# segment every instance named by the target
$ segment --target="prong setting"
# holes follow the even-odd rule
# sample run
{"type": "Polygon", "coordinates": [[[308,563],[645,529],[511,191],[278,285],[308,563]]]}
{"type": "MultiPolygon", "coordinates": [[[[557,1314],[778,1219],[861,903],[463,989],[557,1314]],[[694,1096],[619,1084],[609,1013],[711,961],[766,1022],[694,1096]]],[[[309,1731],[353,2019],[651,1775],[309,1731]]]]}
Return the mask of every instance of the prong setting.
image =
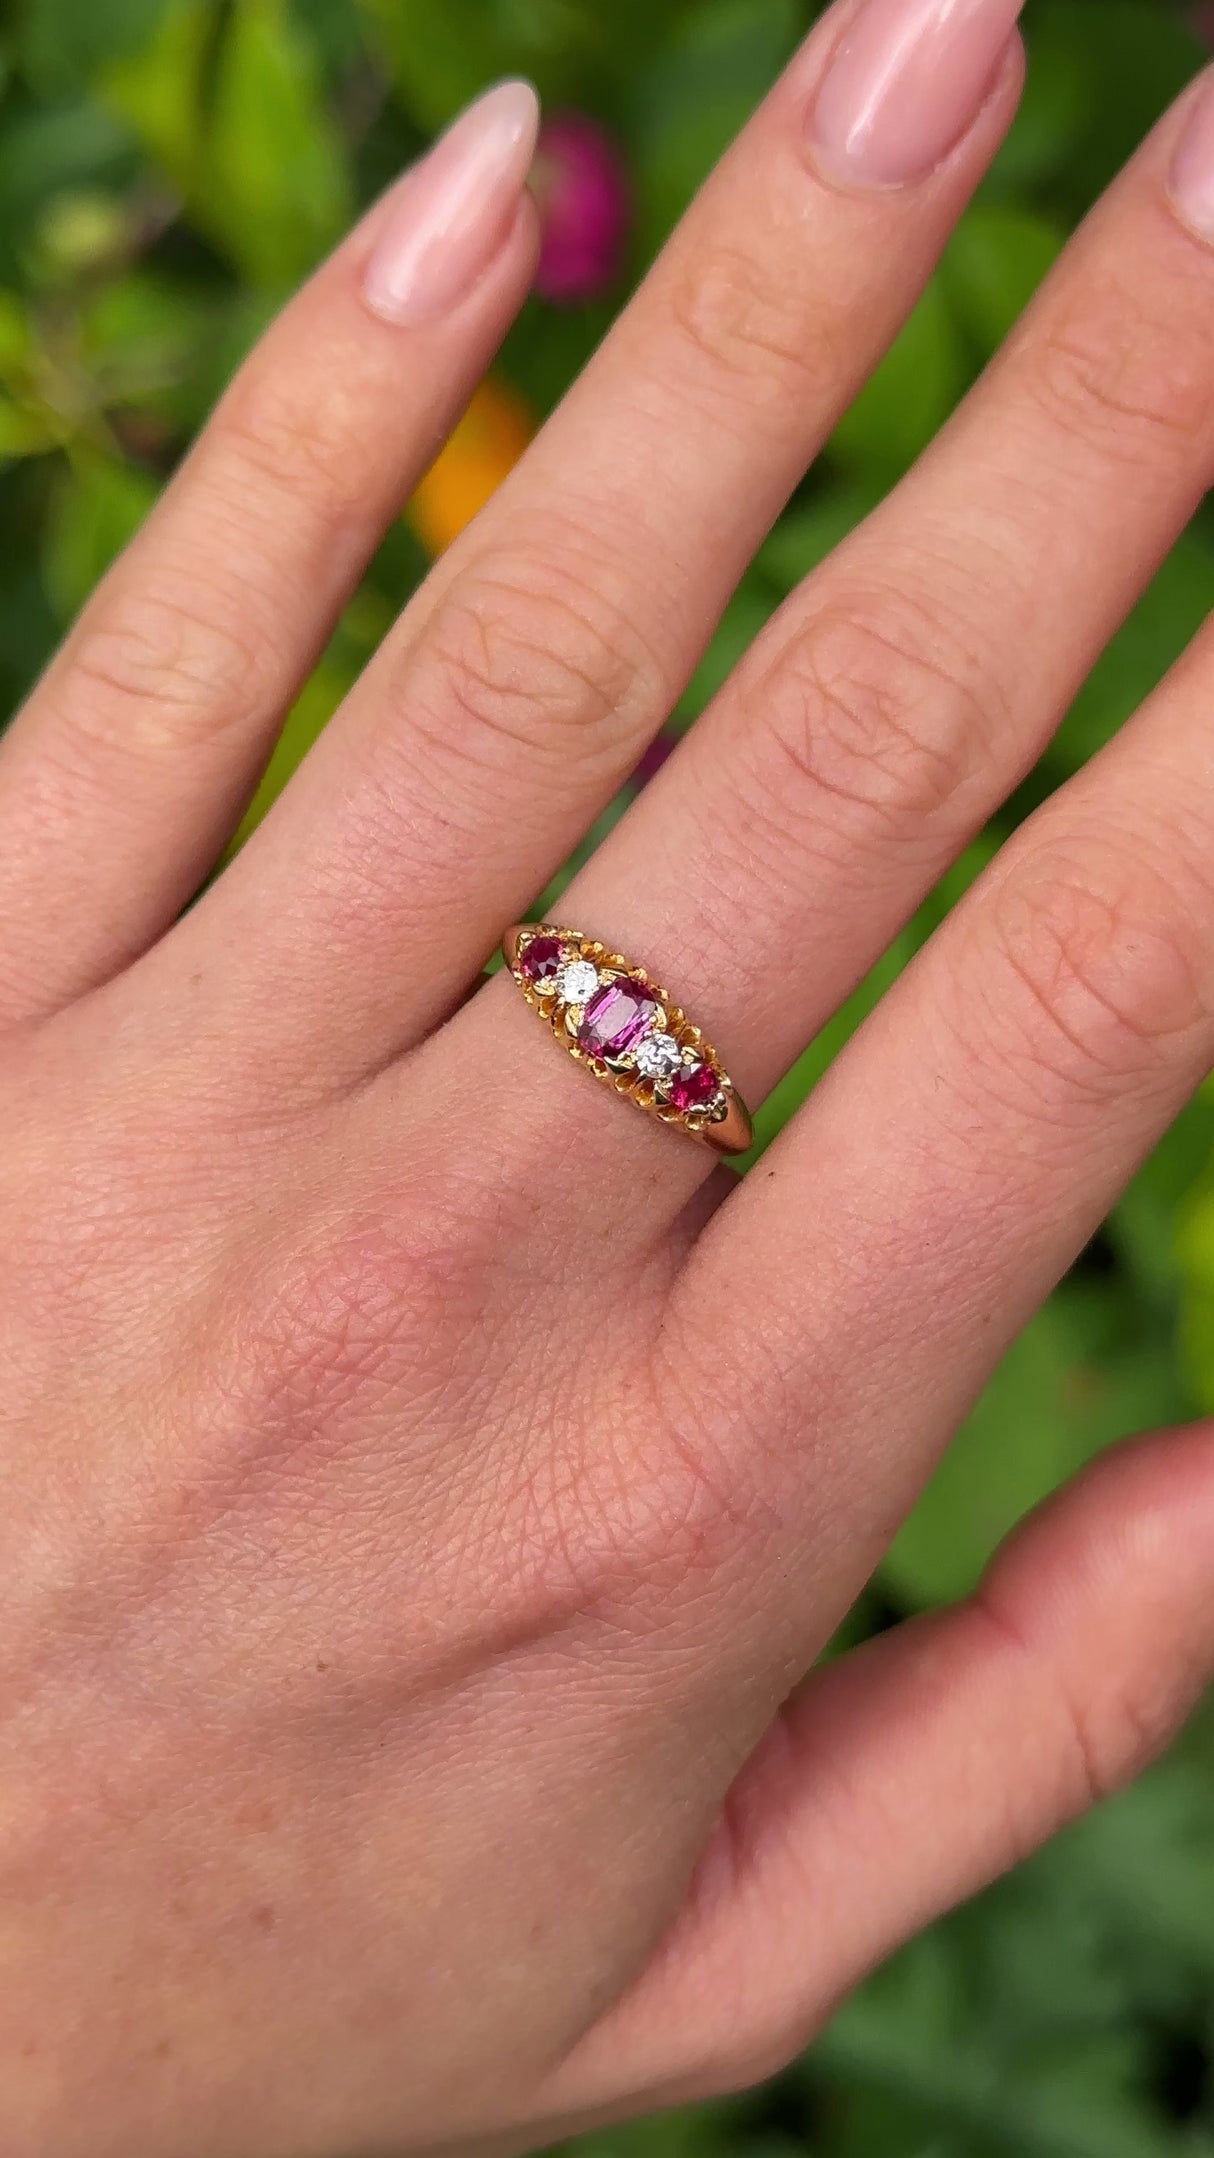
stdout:
{"type": "Polygon", "coordinates": [[[704,1035],[642,968],[577,931],[536,923],[511,931],[504,950],[516,983],[568,1053],[601,1080],[664,1123],[681,1129],[722,1153],[744,1152],[752,1140],[749,1116],[704,1035]]]}

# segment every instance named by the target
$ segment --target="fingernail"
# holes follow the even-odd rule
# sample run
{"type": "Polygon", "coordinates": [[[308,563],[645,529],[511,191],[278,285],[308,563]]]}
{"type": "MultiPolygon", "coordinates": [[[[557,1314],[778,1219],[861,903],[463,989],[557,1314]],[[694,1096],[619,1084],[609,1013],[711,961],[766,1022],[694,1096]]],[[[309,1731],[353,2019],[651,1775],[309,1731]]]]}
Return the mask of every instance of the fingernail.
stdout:
{"type": "Polygon", "coordinates": [[[364,293],[370,307],[385,320],[418,326],[444,316],[469,294],[487,268],[505,236],[523,193],[539,134],[539,102],[531,84],[511,80],[490,91],[461,115],[421,162],[400,183],[364,276],[364,293]]]}
{"type": "Polygon", "coordinates": [[[936,169],[969,130],[988,96],[1024,0],[864,0],[854,21],[844,34],[819,91],[810,129],[819,160],[827,174],[859,187],[894,187],[923,179],[936,169]]]}
{"type": "Polygon", "coordinates": [[[1214,241],[1214,83],[1212,79],[1199,95],[1184,127],[1173,160],[1170,181],[1170,190],[1173,201],[1182,218],[1198,236],[1208,241],[1214,241]]]}

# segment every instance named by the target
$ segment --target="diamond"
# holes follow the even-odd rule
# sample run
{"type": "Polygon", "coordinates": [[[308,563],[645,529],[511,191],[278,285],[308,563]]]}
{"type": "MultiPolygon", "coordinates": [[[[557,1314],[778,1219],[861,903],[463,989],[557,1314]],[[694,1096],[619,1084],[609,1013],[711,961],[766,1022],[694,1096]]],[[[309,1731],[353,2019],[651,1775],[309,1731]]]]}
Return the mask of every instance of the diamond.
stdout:
{"type": "Polygon", "coordinates": [[[670,1098],[675,1107],[682,1113],[705,1108],[711,1104],[718,1092],[718,1079],[711,1067],[703,1062],[684,1067],[672,1081],[669,1090],[670,1098]]]}
{"type": "Polygon", "coordinates": [[[552,988],[564,962],[564,954],[560,941],[555,936],[534,936],[526,946],[518,960],[519,971],[534,987],[545,990],[552,988]]]}
{"type": "Polygon", "coordinates": [[[622,1057],[649,1032],[659,1007],[645,985],[626,975],[601,985],[586,1006],[577,1034],[578,1044],[595,1057],[622,1057]]]}
{"type": "Polygon", "coordinates": [[[643,1038],[636,1051],[635,1061],[638,1070],[643,1077],[659,1083],[670,1079],[680,1070],[681,1054],[677,1041],[669,1034],[657,1032],[643,1038]]]}
{"type": "Polygon", "coordinates": [[[599,987],[599,975],[594,965],[584,960],[577,960],[565,966],[558,979],[558,991],[563,1001],[569,1005],[579,1007],[586,1005],[599,987]]]}

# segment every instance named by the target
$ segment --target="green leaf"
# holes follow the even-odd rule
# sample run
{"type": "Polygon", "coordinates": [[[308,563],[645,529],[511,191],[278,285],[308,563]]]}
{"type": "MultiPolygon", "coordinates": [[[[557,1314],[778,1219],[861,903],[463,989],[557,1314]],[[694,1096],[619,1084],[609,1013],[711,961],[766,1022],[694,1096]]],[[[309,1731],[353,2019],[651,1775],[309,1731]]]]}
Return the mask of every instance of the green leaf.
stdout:
{"type": "Polygon", "coordinates": [[[802,20],[794,0],[705,0],[677,20],[666,48],[634,87],[632,134],[636,180],[640,197],[642,250],[647,257],[658,248],[704,179],[769,89],[797,42],[802,20]]]}
{"type": "Polygon", "coordinates": [[[951,412],[967,381],[967,361],[959,327],[944,278],[938,274],[931,282],[890,350],[832,436],[831,452],[849,470],[888,485],[898,478],[930,443],[951,412]]]}
{"type": "Polygon", "coordinates": [[[1116,1303],[1092,1283],[1065,1283],[1015,1343],[966,1424],[953,1441],[936,1474],[884,1561],[883,1578],[898,1596],[916,1605],[934,1605],[969,1593],[1004,1537],[1029,1511],[1114,1439],[1184,1416],[1185,1403],[1176,1379],[1169,1341],[1136,1334],[1132,1310],[1124,1311],[1118,1324],[1116,1303]]]}
{"type": "Polygon", "coordinates": [[[0,378],[11,379],[14,374],[27,368],[34,353],[36,340],[33,324],[24,302],[16,293],[0,290],[0,378]]]}
{"type": "Polygon", "coordinates": [[[942,264],[945,284],[959,317],[973,337],[983,360],[989,358],[1002,344],[1059,255],[1067,237],[1063,225],[1038,213],[998,203],[975,204],[957,225],[942,264]]]}
{"type": "Polygon", "coordinates": [[[61,623],[70,621],[98,581],[138,528],[159,491],[151,477],[137,468],[94,452],[81,451],[65,467],[51,501],[43,542],[43,581],[49,599],[61,623]]]}
{"type": "Polygon", "coordinates": [[[106,380],[135,384],[148,380],[155,382],[184,370],[196,358],[199,342],[205,337],[213,316],[193,287],[153,271],[141,269],[125,273],[85,295],[78,317],[81,350],[92,370],[106,380]]]}
{"type": "Polygon", "coordinates": [[[15,264],[23,265],[28,229],[46,203],[62,191],[76,187],[108,186],[129,179],[133,160],[130,133],[118,117],[91,102],[80,100],[18,113],[0,127],[0,239],[5,265],[4,275],[11,279],[15,264]]]}
{"type": "Polygon", "coordinates": [[[43,453],[58,446],[61,437],[47,414],[27,409],[0,393],[0,461],[16,460],[43,453]]]}
{"type": "Polygon", "coordinates": [[[1091,67],[1091,37],[1081,44],[1040,33],[1043,19],[1040,9],[1031,8],[1028,17],[1029,66],[1020,105],[1006,140],[1000,147],[981,192],[988,198],[1022,197],[1067,171],[1067,162],[1087,107],[1086,81],[1091,67]]]}
{"type": "MultiPolygon", "coordinates": [[[[643,2120],[585,2138],[572,2147],[580,2158],[713,2158],[722,2151],[722,2136],[733,2108],[720,2104],[665,2114],[657,2119],[643,2120]]],[[[738,2146],[730,2136],[727,2158],[750,2158],[751,2146],[738,2146]]],[[[753,2158],[761,2158],[757,2146],[753,2158]]]]}
{"type": "Polygon", "coordinates": [[[216,19],[207,0],[181,0],[143,51],[105,75],[106,95],[137,131],[152,156],[181,195],[186,214],[254,287],[285,293],[343,230],[350,211],[351,189],[340,138],[325,106],[323,77],[314,50],[295,25],[284,0],[235,0],[216,47],[216,19]]]}
{"type": "Polygon", "coordinates": [[[1031,70],[1055,71],[1066,76],[1075,99],[1068,116],[1064,155],[1057,164],[1058,183],[1077,211],[1093,201],[1137,149],[1166,107],[1179,95],[1207,56],[1193,30],[1185,24],[1181,9],[1158,4],[1158,0],[1031,0],[1027,23],[1031,70]]]}
{"type": "MultiPolygon", "coordinates": [[[[1214,1096],[1208,1088],[1188,1104],[1113,1210],[1107,1232],[1136,1295],[1176,1324],[1183,1278],[1179,1240],[1187,1208],[1214,1168],[1214,1096]]],[[[1214,1309],[1211,1305],[1207,1325],[1214,1328],[1214,1309]]]]}
{"type": "Polygon", "coordinates": [[[1206,1177],[1184,1212],[1178,1238],[1178,1255],[1182,1284],[1182,1311],[1181,1334],[1183,1358],[1203,1410],[1214,1414],[1214,1160],[1206,1177]]]}
{"type": "Polygon", "coordinates": [[[486,6],[452,6],[449,0],[358,0],[372,38],[384,56],[397,89],[411,118],[427,133],[435,132],[491,81],[521,69],[492,11],[486,6]]]}
{"type": "Polygon", "coordinates": [[[67,0],[28,0],[17,56],[23,73],[44,95],[87,82],[99,68],[147,42],[175,3],[171,0],[67,0]]]}
{"type": "Polygon", "coordinates": [[[739,1166],[751,1168],[805,1102],[815,1086],[888,989],[990,861],[994,852],[994,841],[984,835],[962,854],[916,914],[838,1011],[831,1016],[811,1044],[768,1097],[755,1117],[755,1147],[739,1166]]]}
{"type": "Polygon", "coordinates": [[[1214,553],[1192,532],[1177,545],[1091,673],[1049,753],[1048,764],[1067,774],[1077,769],[1109,739],[1157,685],[1214,608],[1214,553]]]}
{"type": "Polygon", "coordinates": [[[107,104],[128,121],[149,154],[188,206],[193,205],[206,188],[207,172],[204,140],[203,77],[213,40],[214,14],[207,0],[176,0],[151,36],[136,53],[109,66],[100,77],[100,91],[107,104]]]}
{"type": "Polygon", "coordinates": [[[308,272],[345,229],[351,210],[351,188],[338,135],[325,106],[322,79],[314,52],[294,28],[283,0],[239,0],[219,58],[208,142],[209,174],[203,207],[241,269],[255,285],[286,291],[308,272]]]}
{"type": "Polygon", "coordinates": [[[546,101],[584,101],[598,86],[624,29],[652,30],[655,10],[624,0],[610,11],[584,7],[579,0],[357,0],[370,42],[382,55],[407,114],[428,135],[445,125],[461,107],[497,78],[520,74],[535,79],[546,101]]]}
{"type": "Polygon", "coordinates": [[[321,661],[297,699],[284,724],[258,788],[233,844],[239,846],[253,831],[290,780],[349,691],[373,650],[379,646],[393,622],[391,606],[368,587],[364,587],[349,605],[321,661]]]}
{"type": "Polygon", "coordinates": [[[760,551],[757,566],[784,594],[793,591],[873,511],[880,498],[880,488],[856,483],[838,483],[830,486],[784,515],[760,551]]]}
{"type": "Polygon", "coordinates": [[[743,583],[729,604],[706,653],[676,709],[676,718],[686,721],[695,719],[719,692],[767,625],[775,605],[775,593],[753,573],[743,583]]]}
{"type": "MultiPolygon", "coordinates": [[[[815,2065],[829,2077],[846,2079],[890,2100],[889,2124],[924,2139],[943,2128],[962,2139],[954,2146],[960,2158],[979,2152],[992,2158],[1167,2158],[1176,2148],[1163,2129],[1121,2089],[1103,2093],[1080,2073],[1014,2075],[1008,2065],[962,2040],[923,2046],[900,2016],[874,2012],[872,1987],[847,2004],[815,2050],[815,2065]]],[[[901,2146],[904,2152],[932,2147],[922,2140],[901,2146]]]]}

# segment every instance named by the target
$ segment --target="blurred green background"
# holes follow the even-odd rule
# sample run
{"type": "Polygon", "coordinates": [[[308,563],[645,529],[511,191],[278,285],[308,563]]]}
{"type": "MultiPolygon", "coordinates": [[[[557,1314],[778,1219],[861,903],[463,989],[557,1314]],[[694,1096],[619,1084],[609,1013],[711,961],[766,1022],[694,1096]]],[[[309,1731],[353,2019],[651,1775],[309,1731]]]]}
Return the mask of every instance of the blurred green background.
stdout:
{"type": "MultiPolygon", "coordinates": [[[[256,809],[283,783],[445,536],[501,473],[583,360],[709,164],[773,78],[816,10],[801,0],[27,0],[10,3],[0,35],[0,671],[5,709],[16,704],[81,599],[152,500],[237,359],[291,285],[464,99],[507,70],[533,74],[553,107],[596,116],[617,147],[631,221],[628,260],[590,299],[531,302],[472,421],[381,553],[289,725],[256,809]]],[[[837,2158],[1214,2158],[1214,1737],[1208,1712],[1145,1783],[900,1956],[846,2007],[806,2062],[759,2096],[594,2139],[596,2158],[754,2158],[811,2151],[837,2158]]],[[[761,553],[673,725],[687,725],[780,597],[899,476],[983,365],[1095,194],[1203,58],[1203,13],[1155,0],[1028,0],[1031,78],[1019,123],[909,327],[761,553]]],[[[1008,1360],[849,1626],[852,1639],[967,1588],[1013,1521],[1097,1449],[1139,1427],[1214,1410],[1214,1095],[1196,1102],[1008,1360]]],[[[793,1111],[843,1037],[1013,823],[1107,739],[1214,605],[1214,520],[1203,511],[1097,671],[1039,770],[767,1110],[765,1137],[793,1111]]]]}

